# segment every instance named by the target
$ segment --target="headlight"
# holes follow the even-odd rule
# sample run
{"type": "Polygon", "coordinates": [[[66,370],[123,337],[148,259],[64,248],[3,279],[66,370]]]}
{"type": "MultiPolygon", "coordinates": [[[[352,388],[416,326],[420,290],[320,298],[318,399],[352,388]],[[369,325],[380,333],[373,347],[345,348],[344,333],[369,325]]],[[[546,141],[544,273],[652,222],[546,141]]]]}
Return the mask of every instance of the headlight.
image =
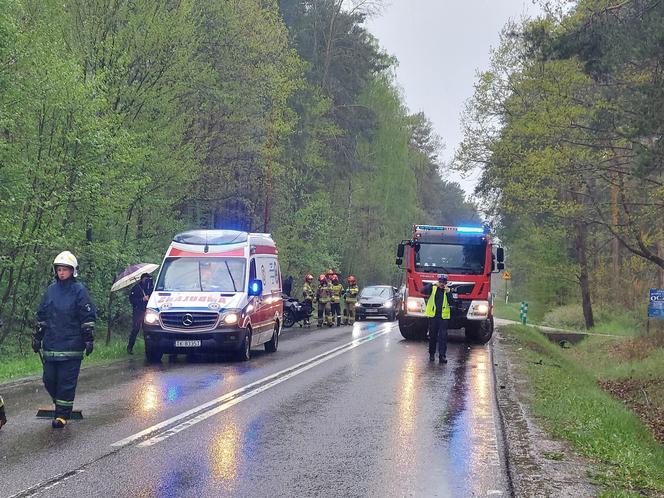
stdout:
{"type": "Polygon", "coordinates": [[[156,311],[152,310],[147,310],[145,314],[144,321],[144,323],[149,324],[153,324],[157,323],[159,319],[159,315],[156,311]]]}
{"type": "Polygon", "coordinates": [[[238,314],[233,312],[234,313],[230,313],[226,314],[223,320],[226,325],[232,325],[237,323],[239,319],[239,318],[238,314]]]}
{"type": "Polygon", "coordinates": [[[406,305],[408,311],[415,312],[425,312],[425,302],[423,298],[413,297],[408,297],[406,305]]]}
{"type": "Polygon", "coordinates": [[[386,308],[391,308],[393,307],[393,303],[391,300],[383,303],[383,307],[386,308]]]}
{"type": "Polygon", "coordinates": [[[361,305],[358,301],[357,303],[356,301],[355,306],[357,308],[361,307],[361,305]]]}
{"type": "Polygon", "coordinates": [[[473,320],[483,320],[487,318],[489,314],[490,308],[490,304],[486,301],[481,301],[473,300],[470,305],[467,316],[468,319],[473,320]]]}
{"type": "Polygon", "coordinates": [[[476,308],[476,312],[479,314],[487,314],[489,309],[488,305],[484,303],[480,303],[476,308]]]}

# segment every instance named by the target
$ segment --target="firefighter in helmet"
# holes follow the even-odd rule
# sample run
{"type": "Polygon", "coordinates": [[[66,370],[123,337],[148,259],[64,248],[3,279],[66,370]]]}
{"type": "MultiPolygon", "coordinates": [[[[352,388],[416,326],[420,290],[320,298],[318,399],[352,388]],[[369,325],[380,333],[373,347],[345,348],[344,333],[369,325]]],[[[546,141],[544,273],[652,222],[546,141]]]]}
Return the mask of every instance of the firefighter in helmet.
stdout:
{"type": "Polygon", "coordinates": [[[331,307],[332,323],[340,327],[342,318],[341,309],[341,301],[344,290],[343,286],[340,281],[337,275],[333,274],[331,277],[331,283],[330,287],[331,295],[331,307]]]}
{"type": "Polygon", "coordinates": [[[63,428],[71,416],[81,363],[84,355],[89,355],[93,351],[96,311],[85,286],[76,280],[78,273],[78,264],[74,255],[67,250],[57,255],[52,265],[56,280],[45,291],[37,313],[37,324],[32,341],[32,347],[35,352],[41,352],[43,360],[43,382],[55,406],[55,416],[52,422],[52,428],[63,428]]]}
{"type": "Polygon", "coordinates": [[[318,327],[322,327],[324,319],[325,325],[331,326],[330,304],[331,294],[330,288],[325,275],[321,274],[319,277],[319,286],[316,292],[316,297],[315,299],[318,304],[318,327]]]}
{"type": "Polygon", "coordinates": [[[303,286],[302,291],[302,302],[306,316],[304,320],[304,326],[309,328],[310,324],[309,317],[311,314],[313,307],[313,301],[315,297],[315,293],[310,283],[314,280],[314,276],[309,272],[305,277],[303,286]]]}
{"type": "Polygon", "coordinates": [[[350,275],[347,279],[348,286],[344,294],[344,301],[345,307],[344,311],[345,315],[346,323],[347,324],[353,325],[355,321],[355,305],[357,302],[357,297],[359,293],[359,289],[357,285],[356,276],[350,275]]]}
{"type": "Polygon", "coordinates": [[[332,283],[332,276],[334,275],[334,271],[332,269],[328,268],[325,272],[325,277],[327,281],[328,285],[332,283]]]}

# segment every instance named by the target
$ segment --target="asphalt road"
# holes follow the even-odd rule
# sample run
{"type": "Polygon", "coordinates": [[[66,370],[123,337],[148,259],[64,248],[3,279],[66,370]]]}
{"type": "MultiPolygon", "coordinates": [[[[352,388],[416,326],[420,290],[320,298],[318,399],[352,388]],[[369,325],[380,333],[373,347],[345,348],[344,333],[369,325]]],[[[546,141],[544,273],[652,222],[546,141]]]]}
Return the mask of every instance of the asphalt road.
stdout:
{"type": "Polygon", "coordinates": [[[262,496],[387,496],[505,496],[510,495],[495,404],[490,346],[468,345],[454,332],[449,348],[447,365],[429,363],[426,343],[404,342],[395,323],[377,321],[330,329],[289,329],[282,335],[278,352],[270,355],[258,349],[249,363],[234,362],[228,358],[179,359],[148,367],[140,357],[106,367],[83,370],[75,402],[86,417],[56,432],[47,420],[35,419],[36,407],[47,405],[48,397],[39,381],[2,389],[9,408],[10,422],[0,432],[0,496],[88,497],[93,496],[139,497],[262,496]]]}

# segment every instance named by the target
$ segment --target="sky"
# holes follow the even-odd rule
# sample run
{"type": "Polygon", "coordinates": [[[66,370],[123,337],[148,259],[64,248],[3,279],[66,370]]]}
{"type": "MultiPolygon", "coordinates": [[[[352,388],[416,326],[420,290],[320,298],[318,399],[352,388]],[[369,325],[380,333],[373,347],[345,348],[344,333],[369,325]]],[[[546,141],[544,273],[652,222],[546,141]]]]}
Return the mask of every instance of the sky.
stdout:
{"type": "MultiPolygon", "coordinates": [[[[382,12],[367,21],[367,28],[379,41],[380,45],[390,54],[396,56],[399,62],[396,72],[398,84],[402,87],[406,104],[413,113],[423,111],[433,123],[436,131],[446,146],[441,156],[444,161],[451,161],[457,146],[463,138],[460,117],[466,102],[472,95],[477,72],[488,68],[491,48],[498,45],[501,30],[508,20],[537,15],[540,9],[530,0],[386,0],[382,12]]],[[[479,174],[475,173],[464,179],[457,174],[448,172],[445,179],[459,182],[467,193],[471,194],[479,174]]]]}

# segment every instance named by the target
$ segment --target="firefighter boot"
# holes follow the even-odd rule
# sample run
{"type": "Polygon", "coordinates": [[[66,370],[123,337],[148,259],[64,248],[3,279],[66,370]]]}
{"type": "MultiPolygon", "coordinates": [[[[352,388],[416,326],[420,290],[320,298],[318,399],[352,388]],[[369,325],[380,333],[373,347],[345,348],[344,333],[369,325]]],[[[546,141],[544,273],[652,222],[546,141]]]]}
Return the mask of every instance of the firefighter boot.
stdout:
{"type": "Polygon", "coordinates": [[[56,417],[52,422],[52,428],[59,428],[57,429],[64,428],[67,424],[67,420],[64,418],[60,417],[56,417]]]}
{"type": "Polygon", "coordinates": [[[2,426],[6,424],[7,420],[5,412],[4,403],[2,398],[0,395],[0,428],[2,428],[2,426]]]}

